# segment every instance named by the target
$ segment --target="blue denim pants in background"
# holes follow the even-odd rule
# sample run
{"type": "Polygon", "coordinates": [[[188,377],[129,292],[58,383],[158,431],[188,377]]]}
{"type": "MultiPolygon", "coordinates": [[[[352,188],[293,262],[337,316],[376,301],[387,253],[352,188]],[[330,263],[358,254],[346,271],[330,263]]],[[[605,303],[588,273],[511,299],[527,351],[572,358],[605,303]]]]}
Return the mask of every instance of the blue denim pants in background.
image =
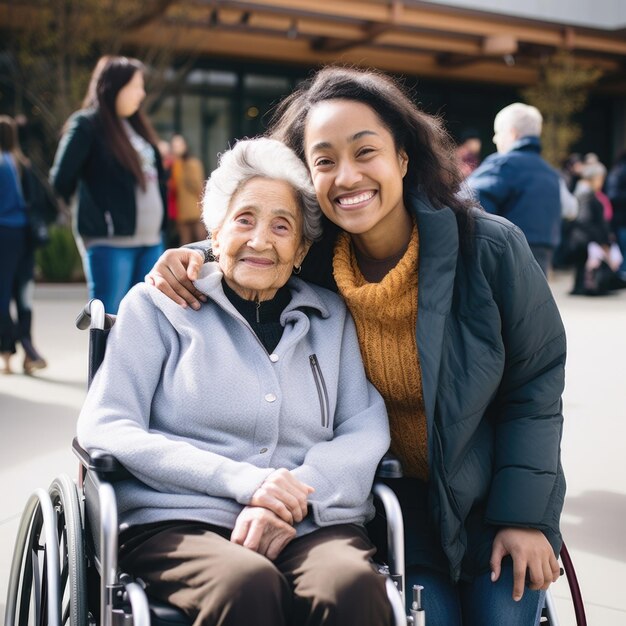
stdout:
{"type": "Polygon", "coordinates": [[[478,577],[471,583],[465,582],[453,584],[447,575],[426,568],[416,567],[407,568],[406,579],[406,590],[408,605],[412,598],[412,588],[415,583],[423,586],[423,604],[427,626],[535,626],[539,623],[545,599],[545,592],[526,589],[521,600],[517,602],[512,600],[513,580],[512,562],[505,560],[502,564],[500,579],[493,583],[488,572],[478,577]]]}
{"type": "Polygon", "coordinates": [[[133,285],[143,281],[145,276],[150,270],[163,252],[165,247],[161,244],[152,246],[120,247],[98,245],[87,248],[84,259],[84,265],[90,297],[102,300],[107,313],[117,314],[120,302],[133,285]]]}

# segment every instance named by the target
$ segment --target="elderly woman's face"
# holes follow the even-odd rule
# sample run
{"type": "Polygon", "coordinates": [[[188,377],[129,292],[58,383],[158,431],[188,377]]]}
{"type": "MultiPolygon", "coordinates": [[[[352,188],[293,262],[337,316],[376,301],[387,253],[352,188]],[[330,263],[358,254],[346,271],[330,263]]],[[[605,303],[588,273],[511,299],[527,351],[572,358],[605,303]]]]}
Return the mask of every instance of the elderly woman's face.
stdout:
{"type": "Polygon", "coordinates": [[[279,288],[286,284],[294,267],[301,264],[309,246],[303,238],[303,218],[295,193],[290,184],[284,181],[257,177],[246,182],[232,198],[223,225],[212,233],[214,255],[218,256],[218,262],[227,283],[238,295],[249,300],[267,300],[273,298],[279,288]]]}

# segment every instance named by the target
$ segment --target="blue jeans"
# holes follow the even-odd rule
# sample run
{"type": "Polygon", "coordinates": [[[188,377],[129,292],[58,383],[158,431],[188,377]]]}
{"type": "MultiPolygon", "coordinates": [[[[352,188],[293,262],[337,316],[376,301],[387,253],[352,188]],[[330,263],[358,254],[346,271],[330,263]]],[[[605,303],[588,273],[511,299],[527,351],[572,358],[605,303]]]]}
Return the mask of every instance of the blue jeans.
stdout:
{"type": "Polygon", "coordinates": [[[488,572],[475,578],[473,582],[452,583],[447,575],[422,567],[407,567],[407,582],[406,589],[408,605],[412,598],[412,588],[415,583],[424,586],[422,602],[428,626],[533,626],[538,625],[545,599],[545,592],[526,589],[521,600],[517,602],[512,600],[513,580],[512,562],[503,561],[499,581],[492,583],[488,572]]]}
{"type": "Polygon", "coordinates": [[[151,246],[125,247],[115,247],[102,245],[92,246],[86,250],[84,264],[90,298],[97,298],[103,301],[107,313],[116,314],[122,299],[133,285],[143,281],[145,276],[150,270],[164,250],[163,244],[151,246]]]}

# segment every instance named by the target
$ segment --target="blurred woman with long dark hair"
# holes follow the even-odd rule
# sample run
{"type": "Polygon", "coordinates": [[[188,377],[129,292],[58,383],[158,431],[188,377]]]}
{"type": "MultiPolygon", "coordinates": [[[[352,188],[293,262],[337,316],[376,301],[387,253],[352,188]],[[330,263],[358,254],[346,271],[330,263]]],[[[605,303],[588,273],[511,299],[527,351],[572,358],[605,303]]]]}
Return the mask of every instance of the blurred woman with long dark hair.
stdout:
{"type": "Polygon", "coordinates": [[[115,314],[122,298],[132,285],[141,281],[163,250],[162,233],[166,221],[164,176],[155,133],[140,106],[145,97],[143,65],[138,60],[115,56],[104,56],[96,65],[81,109],[72,115],[66,123],[51,172],[52,185],[67,202],[76,194],[74,229],[82,255],[90,296],[102,299],[107,310],[115,314]]]}

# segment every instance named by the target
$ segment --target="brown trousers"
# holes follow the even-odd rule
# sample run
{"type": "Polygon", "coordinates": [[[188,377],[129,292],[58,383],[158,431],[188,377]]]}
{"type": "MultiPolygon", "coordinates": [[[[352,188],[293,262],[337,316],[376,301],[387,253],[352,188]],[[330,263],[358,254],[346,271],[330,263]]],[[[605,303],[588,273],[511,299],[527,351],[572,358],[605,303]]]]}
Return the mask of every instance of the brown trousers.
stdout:
{"type": "Polygon", "coordinates": [[[370,560],[375,550],[363,528],[355,525],[339,525],[323,528],[290,542],[274,562],[251,550],[230,542],[228,530],[196,522],[169,522],[131,529],[121,536],[120,564],[123,570],[143,580],[150,595],[178,607],[193,619],[193,626],[386,626],[392,623],[391,609],[386,595],[384,578],[375,571],[370,560]]]}

